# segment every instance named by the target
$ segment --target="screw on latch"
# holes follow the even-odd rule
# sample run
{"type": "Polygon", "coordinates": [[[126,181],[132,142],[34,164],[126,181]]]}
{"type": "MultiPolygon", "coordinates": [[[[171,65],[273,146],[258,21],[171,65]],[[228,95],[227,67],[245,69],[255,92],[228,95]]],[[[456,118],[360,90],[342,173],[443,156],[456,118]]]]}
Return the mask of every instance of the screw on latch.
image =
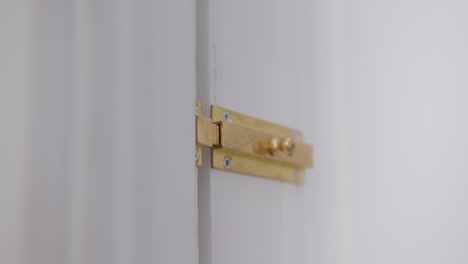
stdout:
{"type": "Polygon", "coordinates": [[[196,149],[195,156],[196,162],[198,162],[200,157],[200,153],[199,153],[198,149],[196,149]]]}
{"type": "Polygon", "coordinates": [[[230,123],[231,123],[232,120],[231,119],[230,113],[226,111],[224,112],[223,113],[223,118],[225,122],[230,123]]]}
{"type": "Polygon", "coordinates": [[[232,161],[231,157],[229,156],[225,156],[224,159],[224,167],[228,170],[230,170],[231,169],[232,161]]]}

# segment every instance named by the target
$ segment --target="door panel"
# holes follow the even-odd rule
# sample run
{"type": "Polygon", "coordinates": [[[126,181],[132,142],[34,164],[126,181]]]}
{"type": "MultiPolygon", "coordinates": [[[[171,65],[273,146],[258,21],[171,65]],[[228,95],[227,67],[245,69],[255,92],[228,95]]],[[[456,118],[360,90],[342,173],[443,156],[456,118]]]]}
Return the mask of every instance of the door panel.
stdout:
{"type": "Polygon", "coordinates": [[[374,1],[355,0],[344,4],[343,24],[346,42],[345,50],[347,98],[348,140],[351,149],[349,197],[351,210],[349,222],[353,263],[468,263],[468,192],[468,169],[467,165],[468,129],[468,80],[467,76],[468,60],[468,32],[466,28],[468,21],[468,3],[464,1],[374,1]]]}
{"type": "Polygon", "coordinates": [[[214,104],[303,130],[306,142],[312,142],[314,149],[315,167],[307,172],[305,185],[295,186],[269,180],[208,169],[206,164],[199,174],[200,263],[467,263],[467,189],[466,145],[467,52],[466,14],[468,6],[465,2],[421,1],[239,1],[201,0],[198,9],[198,98],[202,100],[206,111],[209,104],[214,104]]]}
{"type": "MultiPolygon", "coordinates": [[[[329,143],[340,136],[335,134],[342,121],[337,114],[331,112],[330,118],[319,120],[317,102],[323,112],[327,112],[338,104],[335,88],[337,83],[329,82],[329,75],[321,75],[331,73],[332,63],[321,65],[313,60],[315,56],[328,57],[333,49],[329,47],[333,37],[314,27],[314,22],[321,22],[322,26],[330,28],[334,26],[319,13],[331,11],[329,5],[308,1],[206,1],[199,2],[198,11],[198,97],[203,103],[206,115],[210,103],[301,130],[305,133],[305,141],[314,143],[320,137],[329,143]],[[329,87],[327,92],[322,92],[322,101],[312,99],[319,94],[314,87],[329,87]],[[329,132],[320,134],[316,125],[321,125],[329,132]],[[324,46],[321,54],[314,54],[315,47],[324,46]],[[313,34],[324,38],[314,44],[313,34]]],[[[299,186],[261,178],[208,169],[208,161],[199,172],[200,263],[309,263],[328,254],[330,262],[343,255],[342,221],[326,222],[326,219],[339,219],[343,201],[337,193],[341,190],[332,187],[343,175],[332,166],[324,167],[333,176],[323,181],[322,190],[316,189],[312,171],[307,169],[305,185],[299,186]],[[320,250],[331,242],[337,254],[320,250]],[[322,239],[323,245],[317,242],[324,234],[331,239],[322,239]],[[320,193],[323,204],[315,203],[320,193]]],[[[337,145],[332,144],[329,152],[319,146],[314,150],[331,163],[336,159],[337,145]]]]}

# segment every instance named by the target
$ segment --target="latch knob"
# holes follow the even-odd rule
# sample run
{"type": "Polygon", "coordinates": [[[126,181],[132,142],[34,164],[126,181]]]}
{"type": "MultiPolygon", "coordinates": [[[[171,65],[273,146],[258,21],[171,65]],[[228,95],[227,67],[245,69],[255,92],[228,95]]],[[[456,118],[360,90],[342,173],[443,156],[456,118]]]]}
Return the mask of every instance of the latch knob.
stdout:
{"type": "Polygon", "coordinates": [[[271,138],[266,144],[265,146],[264,146],[268,153],[272,156],[276,156],[278,151],[279,151],[280,141],[276,138],[271,138]]]}
{"type": "Polygon", "coordinates": [[[281,151],[282,151],[288,155],[289,156],[291,156],[293,154],[295,147],[295,143],[291,138],[287,137],[282,139],[279,146],[281,151]]]}
{"type": "Polygon", "coordinates": [[[264,145],[264,149],[272,156],[278,156],[278,154],[281,150],[281,152],[290,156],[293,154],[295,148],[295,144],[293,140],[291,138],[287,137],[280,140],[277,138],[272,138],[265,144],[264,145]]]}

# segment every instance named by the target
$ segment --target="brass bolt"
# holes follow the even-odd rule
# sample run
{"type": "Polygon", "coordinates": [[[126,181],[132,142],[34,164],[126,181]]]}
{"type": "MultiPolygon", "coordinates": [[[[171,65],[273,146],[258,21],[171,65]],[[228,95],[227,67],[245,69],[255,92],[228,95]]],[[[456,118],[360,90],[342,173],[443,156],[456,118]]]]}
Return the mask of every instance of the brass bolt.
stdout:
{"type": "Polygon", "coordinates": [[[200,153],[199,153],[198,149],[196,149],[195,156],[196,162],[198,162],[200,157],[200,153]]]}

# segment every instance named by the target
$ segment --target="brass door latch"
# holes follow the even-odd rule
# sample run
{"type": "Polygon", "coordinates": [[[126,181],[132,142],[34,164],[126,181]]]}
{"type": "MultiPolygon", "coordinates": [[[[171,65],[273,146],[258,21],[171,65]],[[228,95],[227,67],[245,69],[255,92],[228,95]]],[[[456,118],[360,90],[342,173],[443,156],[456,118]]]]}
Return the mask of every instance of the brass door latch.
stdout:
{"type": "Polygon", "coordinates": [[[202,146],[211,147],[211,168],[231,171],[239,173],[274,179],[297,184],[303,183],[305,167],[312,167],[312,146],[303,143],[303,136],[301,132],[282,126],[213,105],[211,107],[211,118],[202,116],[200,103],[196,101],[196,166],[202,166],[202,146]]]}

